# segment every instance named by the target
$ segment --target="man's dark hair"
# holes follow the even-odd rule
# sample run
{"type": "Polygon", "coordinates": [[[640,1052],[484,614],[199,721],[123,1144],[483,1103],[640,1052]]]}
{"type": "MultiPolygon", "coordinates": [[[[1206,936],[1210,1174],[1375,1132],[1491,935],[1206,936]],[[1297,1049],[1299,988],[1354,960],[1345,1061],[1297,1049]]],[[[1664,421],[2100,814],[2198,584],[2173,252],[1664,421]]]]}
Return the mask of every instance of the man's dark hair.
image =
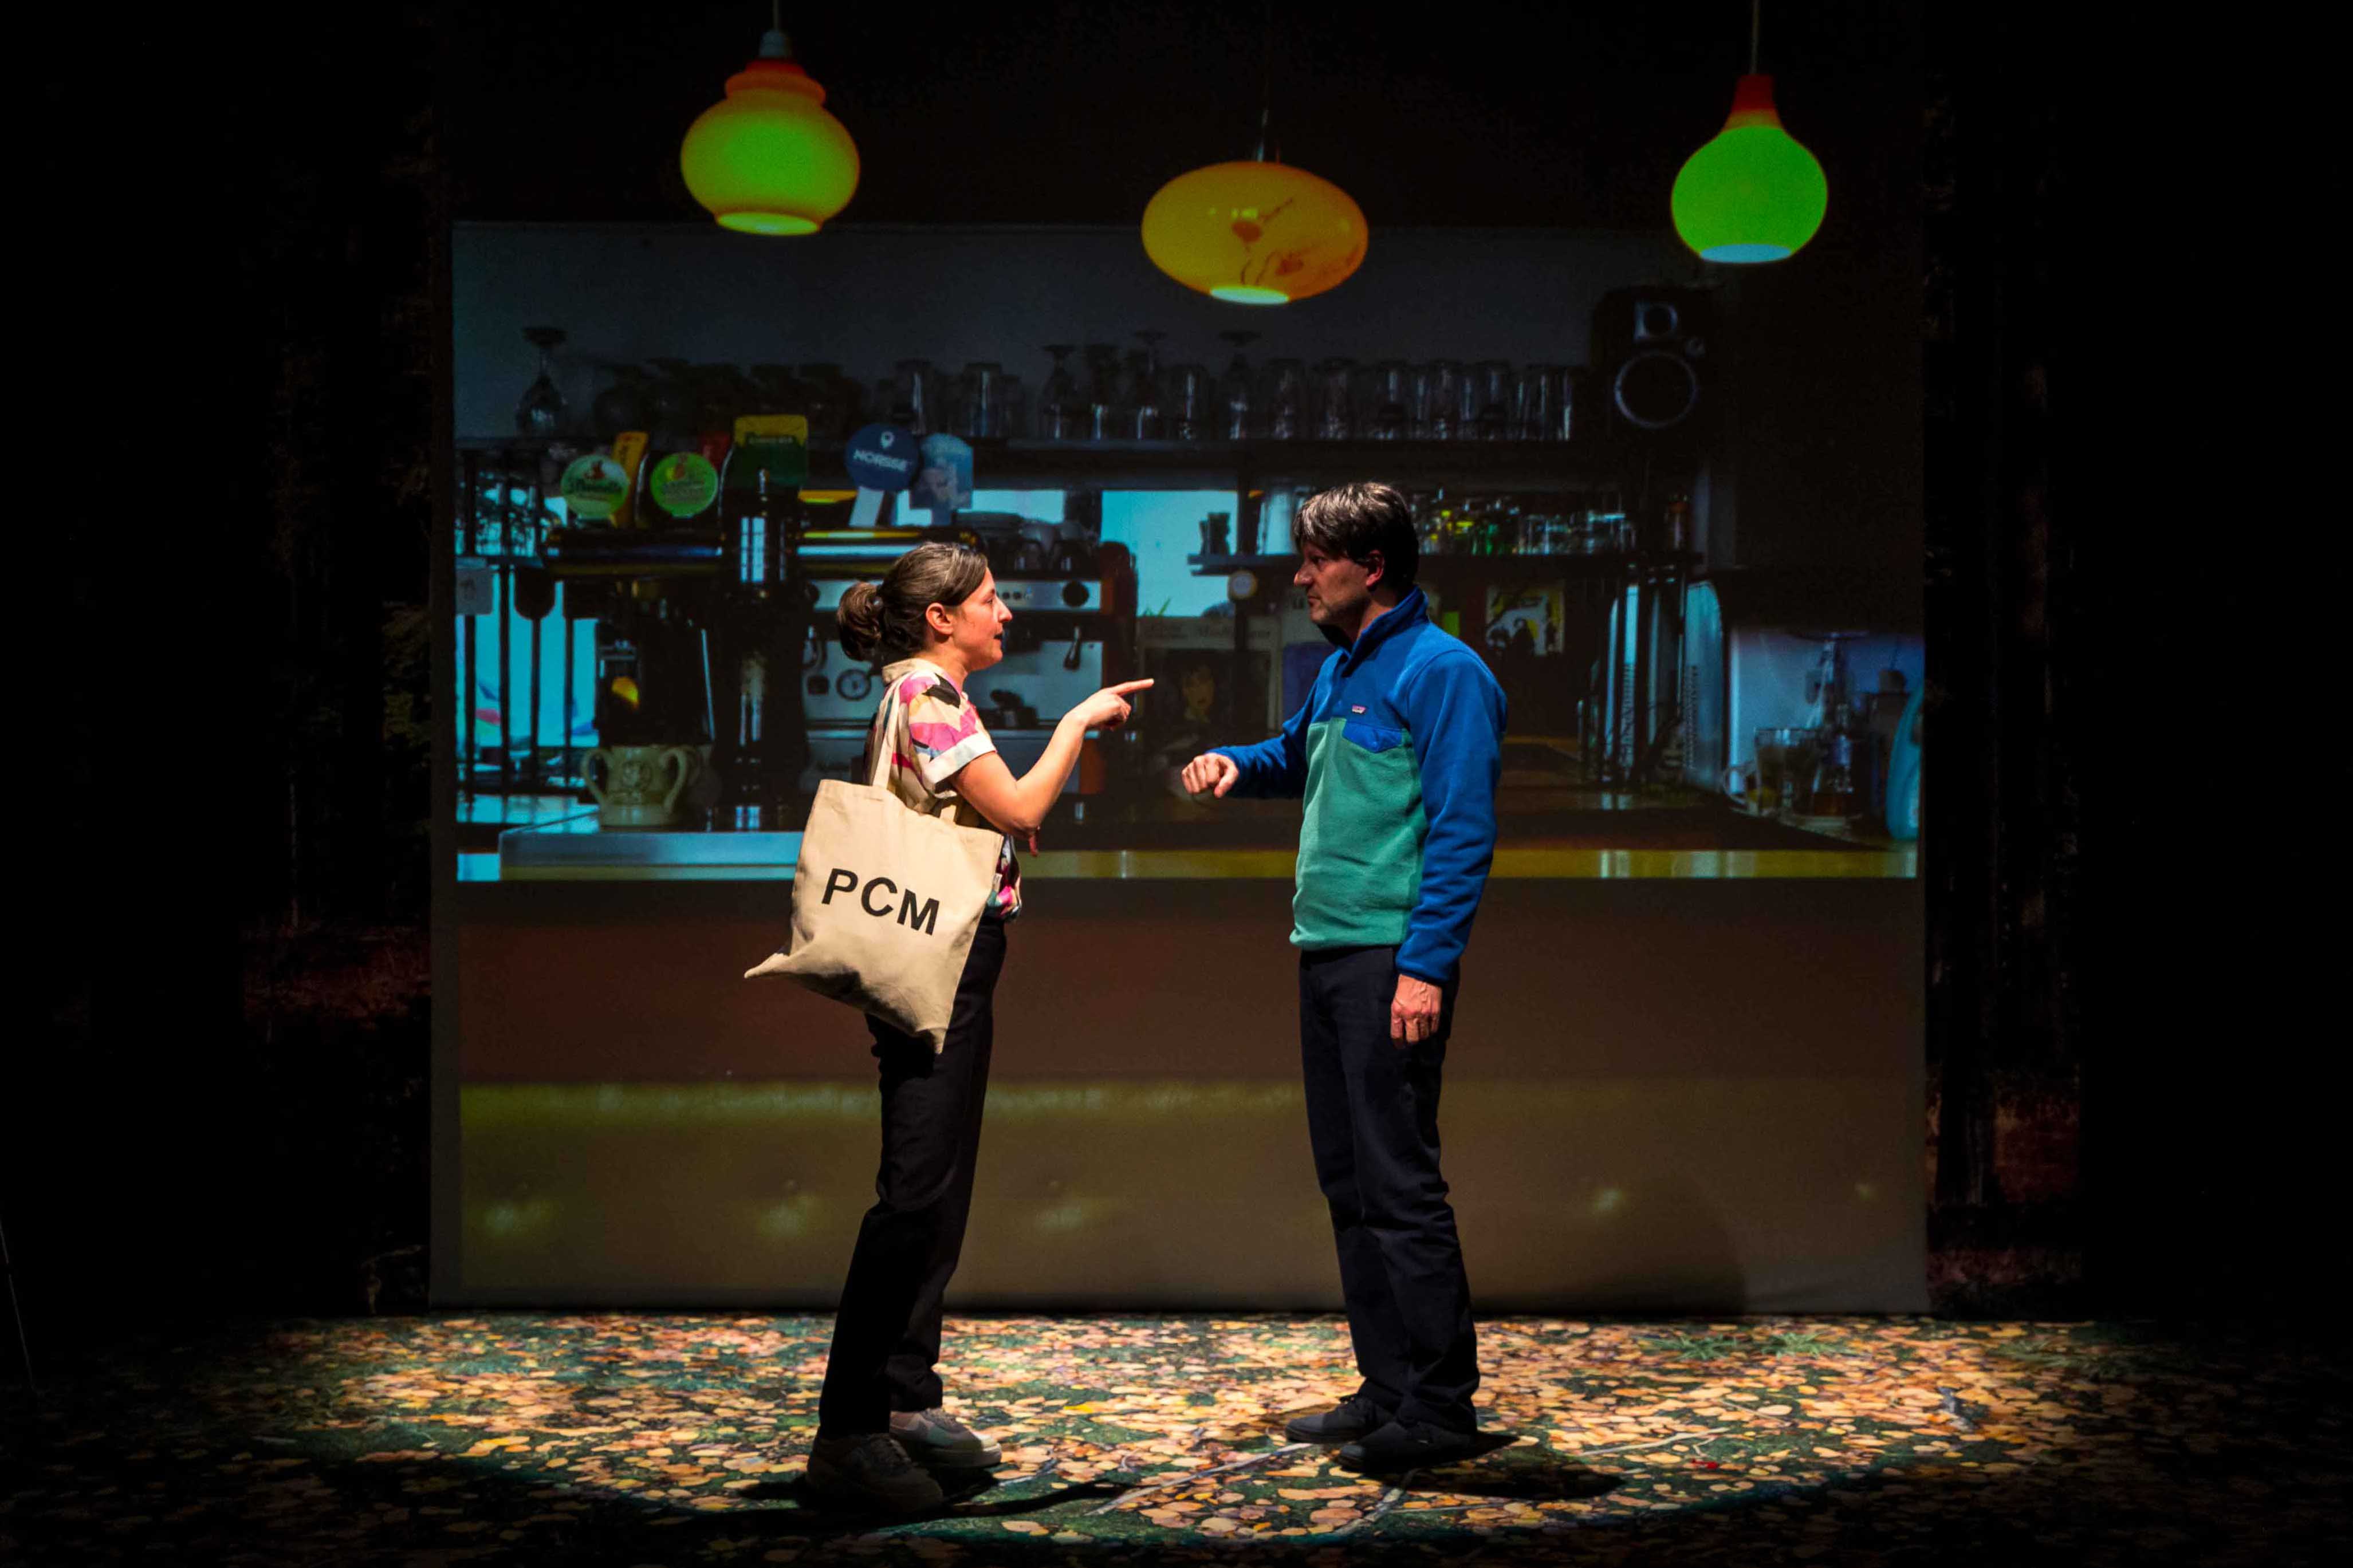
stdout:
{"type": "Polygon", "coordinates": [[[1362,482],[1335,486],[1314,494],[1298,508],[1293,526],[1293,544],[1303,549],[1310,543],[1366,566],[1377,553],[1385,569],[1379,584],[1402,595],[1412,588],[1418,573],[1418,541],[1410,504],[1403,493],[1387,484],[1362,482]]]}

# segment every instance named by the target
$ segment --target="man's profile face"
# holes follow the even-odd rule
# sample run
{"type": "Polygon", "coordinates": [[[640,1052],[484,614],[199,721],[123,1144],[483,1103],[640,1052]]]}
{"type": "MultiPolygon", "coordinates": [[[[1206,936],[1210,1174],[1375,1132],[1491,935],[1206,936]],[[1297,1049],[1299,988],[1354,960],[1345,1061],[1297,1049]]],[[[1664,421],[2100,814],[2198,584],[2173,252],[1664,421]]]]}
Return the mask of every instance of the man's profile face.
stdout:
{"type": "Polygon", "coordinates": [[[1311,541],[1303,543],[1301,563],[1292,581],[1304,591],[1310,619],[1319,626],[1355,626],[1369,601],[1373,585],[1379,581],[1384,570],[1377,552],[1369,565],[1328,552],[1311,541]]]}

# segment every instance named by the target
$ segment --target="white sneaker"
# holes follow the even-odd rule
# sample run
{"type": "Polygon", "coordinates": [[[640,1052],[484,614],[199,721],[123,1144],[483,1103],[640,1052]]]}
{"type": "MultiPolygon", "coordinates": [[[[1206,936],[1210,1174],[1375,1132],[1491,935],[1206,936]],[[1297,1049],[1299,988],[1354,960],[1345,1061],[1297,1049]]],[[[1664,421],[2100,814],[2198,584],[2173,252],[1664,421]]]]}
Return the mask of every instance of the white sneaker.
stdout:
{"type": "Polygon", "coordinates": [[[891,1433],[916,1463],[931,1468],[954,1469],[991,1468],[1002,1462],[1001,1446],[970,1430],[939,1407],[918,1412],[893,1412],[890,1417],[891,1433]]]}

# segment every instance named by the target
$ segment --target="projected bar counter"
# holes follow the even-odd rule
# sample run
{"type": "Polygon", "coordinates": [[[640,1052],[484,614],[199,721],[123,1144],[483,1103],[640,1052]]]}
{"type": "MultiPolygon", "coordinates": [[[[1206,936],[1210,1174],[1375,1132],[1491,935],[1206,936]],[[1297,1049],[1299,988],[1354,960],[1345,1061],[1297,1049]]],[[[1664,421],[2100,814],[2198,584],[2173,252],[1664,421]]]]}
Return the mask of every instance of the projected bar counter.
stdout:
{"type": "MultiPolygon", "coordinates": [[[[1557,830],[1504,836],[1490,877],[1496,879],[1910,879],[1917,876],[1918,847],[1834,830],[1806,830],[1718,810],[1655,808],[1636,813],[1592,813],[1546,825],[1557,830]]],[[[797,832],[640,832],[599,830],[593,809],[575,808],[570,814],[508,829],[499,836],[497,852],[460,856],[461,881],[789,881],[800,848],[797,832]]],[[[1280,844],[1235,844],[1230,830],[1198,834],[1207,843],[1072,847],[1021,856],[1025,877],[1039,880],[1188,881],[1206,879],[1293,879],[1295,851],[1280,844]]],[[[1181,825],[1158,824],[1160,837],[1181,825]]]]}

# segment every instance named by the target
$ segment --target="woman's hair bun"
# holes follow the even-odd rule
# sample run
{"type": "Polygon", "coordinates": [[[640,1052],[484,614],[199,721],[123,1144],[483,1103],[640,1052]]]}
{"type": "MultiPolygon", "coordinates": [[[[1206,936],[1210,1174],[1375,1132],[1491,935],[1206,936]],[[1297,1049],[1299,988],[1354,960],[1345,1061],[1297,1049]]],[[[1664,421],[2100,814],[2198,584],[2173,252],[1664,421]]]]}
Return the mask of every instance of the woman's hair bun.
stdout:
{"type": "Polygon", "coordinates": [[[883,615],[879,585],[871,582],[856,582],[842,594],[836,614],[840,646],[852,659],[862,662],[871,659],[879,645],[883,626],[883,615]]]}

